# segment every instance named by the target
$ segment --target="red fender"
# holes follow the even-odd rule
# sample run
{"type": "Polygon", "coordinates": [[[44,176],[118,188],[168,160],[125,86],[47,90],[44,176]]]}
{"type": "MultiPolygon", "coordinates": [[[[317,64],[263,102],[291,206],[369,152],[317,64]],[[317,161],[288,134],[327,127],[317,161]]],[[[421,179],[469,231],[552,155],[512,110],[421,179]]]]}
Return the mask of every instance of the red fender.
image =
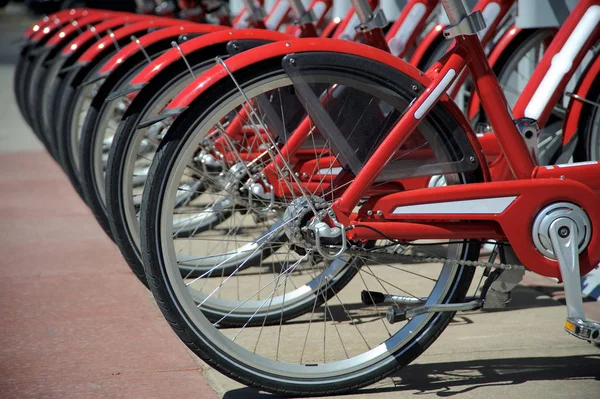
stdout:
{"type": "MultiPolygon", "coordinates": [[[[576,100],[572,96],[567,111],[563,132],[563,144],[567,144],[576,133],[585,103],[581,101],[576,100]]],[[[581,98],[587,99],[594,83],[600,76],[600,57],[596,57],[596,58],[587,69],[580,81],[574,93],[581,98]]]]}
{"type": "Polygon", "coordinates": [[[78,29],[83,30],[87,29],[87,25],[93,25],[98,23],[106,19],[116,16],[121,13],[105,12],[100,13],[94,13],[78,19],[72,23],[65,26],[57,32],[46,42],[44,46],[54,46],[58,44],[66,37],[72,34],[78,30],[78,29]]]}
{"type": "MultiPolygon", "coordinates": [[[[219,43],[225,43],[234,40],[246,39],[251,40],[260,40],[273,41],[286,40],[291,38],[290,36],[282,33],[259,29],[240,29],[236,30],[225,30],[212,33],[192,39],[181,44],[180,48],[184,55],[187,55],[219,43]]],[[[143,69],[139,74],[132,79],[129,85],[143,85],[148,83],[165,68],[181,59],[181,55],[177,49],[171,49],[160,56],[150,64],[143,69]]]]}
{"type": "MultiPolygon", "coordinates": [[[[323,51],[348,54],[370,59],[397,69],[427,87],[432,80],[415,67],[387,52],[363,44],[332,39],[305,38],[267,44],[258,48],[252,49],[230,58],[225,61],[228,68],[232,73],[248,66],[271,58],[280,57],[290,53],[323,51]]],[[[193,81],[176,97],[168,105],[154,121],[171,116],[178,115],[211,86],[218,83],[221,79],[229,79],[229,74],[222,65],[216,65],[193,81]]],[[[484,174],[486,181],[490,178],[486,161],[478,141],[470,125],[461,111],[445,93],[439,100],[452,115],[461,126],[474,149],[484,174]]]]}
{"type": "Polygon", "coordinates": [[[119,40],[125,38],[129,38],[130,36],[145,30],[153,28],[162,28],[181,24],[181,21],[175,19],[163,18],[155,18],[140,21],[115,30],[112,35],[105,35],[94,45],[88,49],[81,55],[77,61],[77,63],[87,63],[93,60],[103,52],[104,48],[113,44],[113,40],[119,40]]]}
{"type": "Polygon", "coordinates": [[[86,9],[67,9],[49,15],[39,20],[27,30],[24,34],[25,38],[33,38],[37,33],[42,31],[45,27],[49,27],[49,28],[53,25],[59,24],[65,21],[69,21],[80,17],[83,15],[88,15],[89,11],[93,11],[86,9]]]}
{"type": "Polygon", "coordinates": [[[184,24],[177,26],[168,27],[144,35],[139,37],[139,43],[132,42],[125,46],[105,63],[98,73],[102,75],[110,73],[121,63],[127,58],[140,51],[140,45],[144,47],[169,38],[177,38],[179,35],[187,33],[199,33],[204,34],[226,29],[224,27],[217,25],[190,23],[184,24]]]}
{"type": "Polygon", "coordinates": [[[442,24],[436,24],[425,36],[421,42],[417,47],[415,51],[409,61],[411,65],[417,66],[420,64],[428,50],[437,42],[440,40],[445,40],[443,37],[443,29],[447,26],[442,24]]]}
{"type": "Polygon", "coordinates": [[[24,38],[29,38],[42,29],[54,20],[59,20],[67,18],[67,19],[71,16],[88,10],[84,9],[68,9],[66,10],[62,10],[44,17],[38,21],[27,30],[24,34],[24,38]]]}
{"type": "MultiPolygon", "coordinates": [[[[106,30],[109,29],[120,28],[126,24],[142,20],[146,20],[151,18],[145,15],[128,14],[130,15],[116,17],[100,23],[94,26],[96,31],[103,35],[106,30]]],[[[62,54],[66,56],[71,55],[78,48],[90,40],[98,41],[95,33],[88,29],[74,39],[62,50],[62,54]]]]}
{"type": "Polygon", "coordinates": [[[53,35],[56,31],[60,29],[64,26],[70,23],[86,16],[101,12],[97,10],[87,10],[83,9],[68,16],[62,19],[53,19],[46,24],[42,29],[38,30],[31,38],[31,42],[37,42],[45,37],[49,37],[53,35]]]}
{"type": "Polygon", "coordinates": [[[398,57],[403,58],[408,50],[413,48],[416,44],[418,36],[424,29],[427,21],[429,17],[438,4],[440,0],[411,0],[403,7],[399,17],[387,33],[386,38],[390,46],[392,53],[398,57]],[[410,31],[407,30],[407,26],[410,31]]]}

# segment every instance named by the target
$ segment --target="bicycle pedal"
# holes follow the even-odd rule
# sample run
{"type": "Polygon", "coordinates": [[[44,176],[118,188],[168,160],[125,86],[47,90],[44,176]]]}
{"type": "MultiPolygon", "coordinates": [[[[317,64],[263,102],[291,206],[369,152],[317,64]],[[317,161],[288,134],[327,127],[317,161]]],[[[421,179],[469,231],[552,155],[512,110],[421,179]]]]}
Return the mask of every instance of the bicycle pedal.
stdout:
{"type": "Polygon", "coordinates": [[[591,343],[600,344],[600,324],[592,321],[586,321],[579,319],[567,318],[565,325],[565,330],[572,335],[580,339],[586,340],[591,343]]]}

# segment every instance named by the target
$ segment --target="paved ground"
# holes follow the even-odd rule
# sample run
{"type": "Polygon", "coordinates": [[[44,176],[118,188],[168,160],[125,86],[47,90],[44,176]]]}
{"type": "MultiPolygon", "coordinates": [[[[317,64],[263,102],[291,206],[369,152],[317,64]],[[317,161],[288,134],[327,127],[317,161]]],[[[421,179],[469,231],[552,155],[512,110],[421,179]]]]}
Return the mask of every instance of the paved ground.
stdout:
{"type": "MultiPolygon", "coordinates": [[[[0,62],[0,144],[0,353],[0,390],[2,397],[191,397],[258,398],[271,396],[244,387],[196,361],[173,334],[154,305],[153,300],[130,272],[114,246],[97,225],[90,212],[72,189],[57,165],[45,154],[16,109],[12,97],[13,56],[0,62]]],[[[353,396],[371,399],[428,396],[561,398],[570,397],[597,397],[600,390],[600,349],[570,337],[562,330],[566,310],[561,301],[561,287],[546,279],[527,274],[527,280],[516,291],[509,311],[494,313],[473,312],[460,314],[435,344],[413,364],[396,375],[353,396]]],[[[0,44],[3,53],[7,38],[18,29],[5,25],[0,16],[0,44]]],[[[600,320],[600,304],[588,301],[585,306],[593,317],[600,320]]]]}

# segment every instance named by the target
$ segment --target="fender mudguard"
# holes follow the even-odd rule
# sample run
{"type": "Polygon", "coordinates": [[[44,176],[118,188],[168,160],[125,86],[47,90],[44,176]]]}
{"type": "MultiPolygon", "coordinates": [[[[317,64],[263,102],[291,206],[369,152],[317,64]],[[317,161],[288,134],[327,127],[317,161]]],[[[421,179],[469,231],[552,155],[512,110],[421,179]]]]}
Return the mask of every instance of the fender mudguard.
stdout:
{"type": "Polygon", "coordinates": [[[77,61],[76,64],[86,64],[93,61],[95,59],[100,55],[104,53],[104,49],[113,45],[113,41],[118,41],[122,39],[126,39],[133,35],[137,34],[142,31],[146,31],[153,28],[163,28],[181,24],[181,21],[175,19],[163,18],[155,18],[145,19],[120,28],[108,35],[104,36],[82,54],[77,61]]]}
{"type": "MultiPolygon", "coordinates": [[[[395,68],[426,87],[431,83],[431,79],[413,66],[387,52],[362,44],[332,39],[323,39],[307,38],[283,41],[267,44],[232,57],[224,61],[229,71],[234,73],[253,64],[273,58],[282,57],[288,54],[303,52],[330,52],[357,56],[369,59],[395,68]]],[[[176,97],[169,104],[158,116],[147,121],[142,122],[141,127],[157,122],[171,116],[177,116],[183,112],[206,91],[214,85],[219,84],[221,79],[229,79],[229,72],[220,64],[210,69],[194,80],[176,97]]],[[[483,171],[486,182],[489,178],[486,161],[476,136],[464,115],[452,100],[444,93],[439,100],[453,117],[461,126],[474,150],[483,171]]]]}
{"type": "Polygon", "coordinates": [[[64,26],[89,15],[95,14],[102,11],[95,10],[79,9],[73,13],[66,16],[61,19],[55,18],[57,19],[51,18],[50,21],[41,28],[30,37],[30,43],[34,44],[41,41],[45,41],[50,38],[53,34],[64,26]]]}
{"type": "Polygon", "coordinates": [[[140,46],[145,47],[164,40],[177,37],[183,34],[205,34],[227,29],[218,25],[188,23],[184,23],[177,26],[167,27],[144,35],[139,37],[139,43],[133,42],[128,44],[119,51],[105,63],[98,73],[100,78],[109,74],[120,64],[129,57],[140,51],[140,46]]]}
{"type": "Polygon", "coordinates": [[[86,43],[91,40],[97,41],[97,33],[104,35],[104,32],[109,29],[119,28],[127,24],[151,18],[145,15],[140,15],[130,14],[128,15],[115,17],[100,23],[94,26],[95,32],[89,29],[87,29],[70,42],[62,51],[62,55],[66,56],[70,56],[74,53],[86,43]]]}
{"type": "MultiPolygon", "coordinates": [[[[221,43],[226,43],[233,40],[254,40],[271,41],[288,40],[292,38],[288,35],[278,32],[259,29],[246,29],[232,30],[228,29],[197,37],[180,44],[180,48],[183,54],[187,56],[193,53],[221,43]]],[[[171,49],[160,56],[140,72],[129,84],[133,88],[131,91],[140,89],[149,82],[162,71],[181,59],[181,55],[177,49],[171,49]]]]}
{"type": "Polygon", "coordinates": [[[24,38],[33,40],[35,35],[43,31],[47,26],[50,30],[53,25],[63,25],[67,22],[72,20],[89,14],[90,12],[94,13],[98,10],[88,9],[68,9],[66,10],[62,10],[44,17],[31,26],[24,34],[24,38]]]}
{"type": "Polygon", "coordinates": [[[94,25],[104,20],[117,16],[122,13],[115,13],[108,11],[110,12],[94,13],[76,20],[77,23],[72,23],[65,26],[57,32],[45,43],[44,47],[49,47],[57,45],[66,40],[73,34],[79,30],[87,29],[87,25],[94,25]]]}
{"type": "MultiPolygon", "coordinates": [[[[566,145],[575,135],[580,124],[580,120],[582,116],[582,112],[586,104],[582,101],[578,100],[572,95],[568,105],[563,131],[563,145],[566,145]]],[[[580,80],[576,89],[572,93],[580,98],[588,99],[590,92],[594,87],[594,83],[600,79],[600,57],[596,57],[590,64],[580,80]]]]}
{"type": "Polygon", "coordinates": [[[68,19],[74,15],[89,11],[86,9],[68,9],[66,10],[62,10],[52,14],[45,16],[41,19],[35,22],[23,35],[25,39],[31,38],[32,36],[53,21],[56,20],[68,19]]]}

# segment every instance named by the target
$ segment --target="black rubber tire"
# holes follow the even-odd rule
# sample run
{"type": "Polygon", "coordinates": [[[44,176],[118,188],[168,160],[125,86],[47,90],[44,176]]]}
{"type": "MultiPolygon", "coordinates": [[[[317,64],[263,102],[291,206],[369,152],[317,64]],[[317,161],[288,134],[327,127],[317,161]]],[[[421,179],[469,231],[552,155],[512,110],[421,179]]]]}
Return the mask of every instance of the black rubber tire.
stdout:
{"type": "MultiPolygon", "coordinates": [[[[53,112],[57,115],[56,124],[54,131],[56,135],[53,140],[56,146],[57,156],[59,162],[79,195],[85,200],[81,187],[78,173],[75,167],[75,159],[71,149],[70,136],[71,121],[74,116],[74,106],[78,97],[82,91],[81,84],[85,82],[94,75],[109,58],[117,52],[113,43],[104,48],[102,52],[91,62],[86,64],[80,64],[61,78],[61,87],[55,94],[54,99],[56,100],[53,112]]],[[[129,42],[130,38],[125,38],[117,41],[120,48],[129,42]]],[[[141,30],[138,32],[133,32],[134,36],[147,32],[147,30],[141,30]]]]}
{"type": "Polygon", "coordinates": [[[48,84],[50,79],[54,79],[57,76],[50,74],[51,65],[65,59],[61,55],[61,51],[71,40],[77,36],[77,31],[64,37],[55,45],[48,49],[43,56],[37,58],[29,79],[28,89],[25,93],[24,100],[26,105],[26,109],[30,111],[30,119],[34,133],[41,139],[50,154],[56,159],[56,149],[54,143],[49,139],[52,137],[43,125],[42,115],[44,103],[42,96],[44,87],[48,84]]]}
{"type": "Polygon", "coordinates": [[[74,155],[72,152],[69,140],[70,134],[70,122],[74,116],[74,105],[77,98],[81,93],[82,89],[79,85],[85,81],[86,77],[91,75],[90,70],[92,67],[88,66],[71,71],[63,78],[63,84],[59,93],[59,102],[57,106],[57,121],[56,136],[54,139],[54,144],[56,148],[57,159],[74,188],[84,201],[85,201],[79,176],[74,165],[74,155]]]}
{"type": "Polygon", "coordinates": [[[16,82],[19,94],[19,102],[26,122],[31,126],[33,126],[31,117],[33,110],[29,109],[27,99],[26,97],[31,83],[31,74],[35,71],[36,60],[41,56],[45,55],[50,50],[45,47],[46,42],[61,28],[67,24],[63,20],[60,24],[53,25],[49,33],[44,35],[41,39],[34,43],[32,41],[27,53],[27,54],[17,76],[19,82],[16,82]]]}
{"type": "MultiPolygon", "coordinates": [[[[43,89],[43,95],[42,100],[39,104],[40,108],[39,112],[42,116],[43,124],[42,129],[47,141],[50,145],[52,151],[54,151],[54,157],[58,160],[56,144],[56,131],[58,123],[56,119],[60,117],[58,108],[60,101],[62,89],[67,72],[60,72],[64,68],[68,68],[77,62],[78,58],[98,40],[94,37],[78,46],[78,48],[67,56],[62,56],[55,59],[54,63],[59,64],[59,71],[56,75],[48,76],[46,81],[46,85],[43,89]]],[[[97,34],[102,36],[106,33],[106,29],[102,30],[97,30],[97,34]]],[[[121,25],[114,25],[113,30],[123,26],[121,25]]]]}
{"type": "MultiPolygon", "coordinates": [[[[111,229],[105,204],[100,193],[95,173],[95,164],[96,160],[94,149],[99,134],[98,129],[101,115],[109,104],[105,100],[112,91],[121,88],[137,74],[148,62],[145,55],[140,51],[129,57],[114,70],[110,74],[102,84],[93,99],[87,114],[82,130],[79,146],[79,175],[82,192],[85,200],[101,227],[112,237],[111,229]]],[[[170,43],[178,37],[171,37],[145,47],[146,54],[150,59],[154,59],[171,47],[170,43]]]]}
{"type": "MultiPolygon", "coordinates": [[[[252,387],[287,396],[339,395],[354,391],[381,379],[410,363],[435,341],[453,317],[453,313],[438,313],[429,320],[426,327],[416,334],[408,344],[370,369],[360,369],[333,381],[326,378],[298,381],[260,372],[244,364],[240,364],[240,360],[230,356],[221,348],[211,342],[204,333],[197,328],[184,311],[168,281],[166,266],[162,261],[160,224],[161,214],[161,199],[173,166],[173,160],[185,145],[187,129],[202,115],[207,115],[219,106],[220,102],[236,89],[229,84],[230,78],[221,84],[214,86],[177,118],[159,149],[150,170],[150,189],[144,191],[142,218],[142,242],[144,265],[148,282],[159,308],[179,338],[195,353],[211,366],[227,376],[252,387]]],[[[270,72],[281,68],[281,58],[250,66],[247,70],[236,72],[236,78],[242,87],[253,81],[253,76],[265,76],[270,72]]],[[[443,299],[447,302],[463,301],[473,276],[474,269],[462,267],[456,275],[451,292],[443,299]]],[[[377,84],[399,82],[396,78],[400,72],[384,65],[389,74],[372,78],[377,84]]],[[[465,246],[464,259],[477,259],[480,246],[472,243],[465,246]]],[[[361,76],[375,76],[366,62],[362,67],[361,76]]],[[[474,172],[475,181],[480,181],[481,173],[474,172]]],[[[348,71],[345,65],[340,65],[340,70],[348,71]]]]}
{"type": "MultiPolygon", "coordinates": [[[[22,65],[22,69],[19,73],[17,85],[19,94],[20,106],[24,119],[30,127],[33,127],[32,114],[34,111],[28,108],[28,99],[27,94],[29,90],[29,84],[31,79],[31,75],[33,74],[37,59],[45,53],[41,47],[34,47],[28,52],[22,65]]],[[[44,143],[46,143],[37,134],[34,130],[35,135],[44,143]]]]}
{"type": "MultiPolygon", "coordinates": [[[[24,98],[25,98],[29,76],[32,70],[31,65],[37,57],[36,52],[38,52],[50,38],[52,34],[47,34],[35,42],[29,38],[23,46],[15,71],[14,90],[18,106],[26,122],[30,124],[28,117],[28,112],[24,98]]],[[[56,32],[60,28],[65,25],[60,23],[52,27],[52,31],[56,32]]]]}
{"type": "Polygon", "coordinates": [[[28,42],[26,42],[21,50],[15,69],[15,72],[13,80],[13,90],[18,108],[24,118],[24,110],[25,108],[22,100],[24,95],[23,90],[24,92],[23,85],[24,73],[26,66],[29,51],[33,48],[33,45],[28,42]]]}
{"type": "MultiPolygon", "coordinates": [[[[179,60],[163,70],[143,88],[137,94],[125,113],[114,137],[110,151],[106,172],[106,209],[110,228],[113,239],[133,272],[144,285],[148,287],[141,257],[141,250],[129,231],[125,213],[125,205],[122,200],[124,166],[131,147],[134,132],[151,103],[160,97],[167,88],[190,73],[183,60],[179,60]]],[[[216,56],[224,56],[228,54],[224,43],[187,55],[188,62],[194,66],[211,64],[216,56]]]]}

